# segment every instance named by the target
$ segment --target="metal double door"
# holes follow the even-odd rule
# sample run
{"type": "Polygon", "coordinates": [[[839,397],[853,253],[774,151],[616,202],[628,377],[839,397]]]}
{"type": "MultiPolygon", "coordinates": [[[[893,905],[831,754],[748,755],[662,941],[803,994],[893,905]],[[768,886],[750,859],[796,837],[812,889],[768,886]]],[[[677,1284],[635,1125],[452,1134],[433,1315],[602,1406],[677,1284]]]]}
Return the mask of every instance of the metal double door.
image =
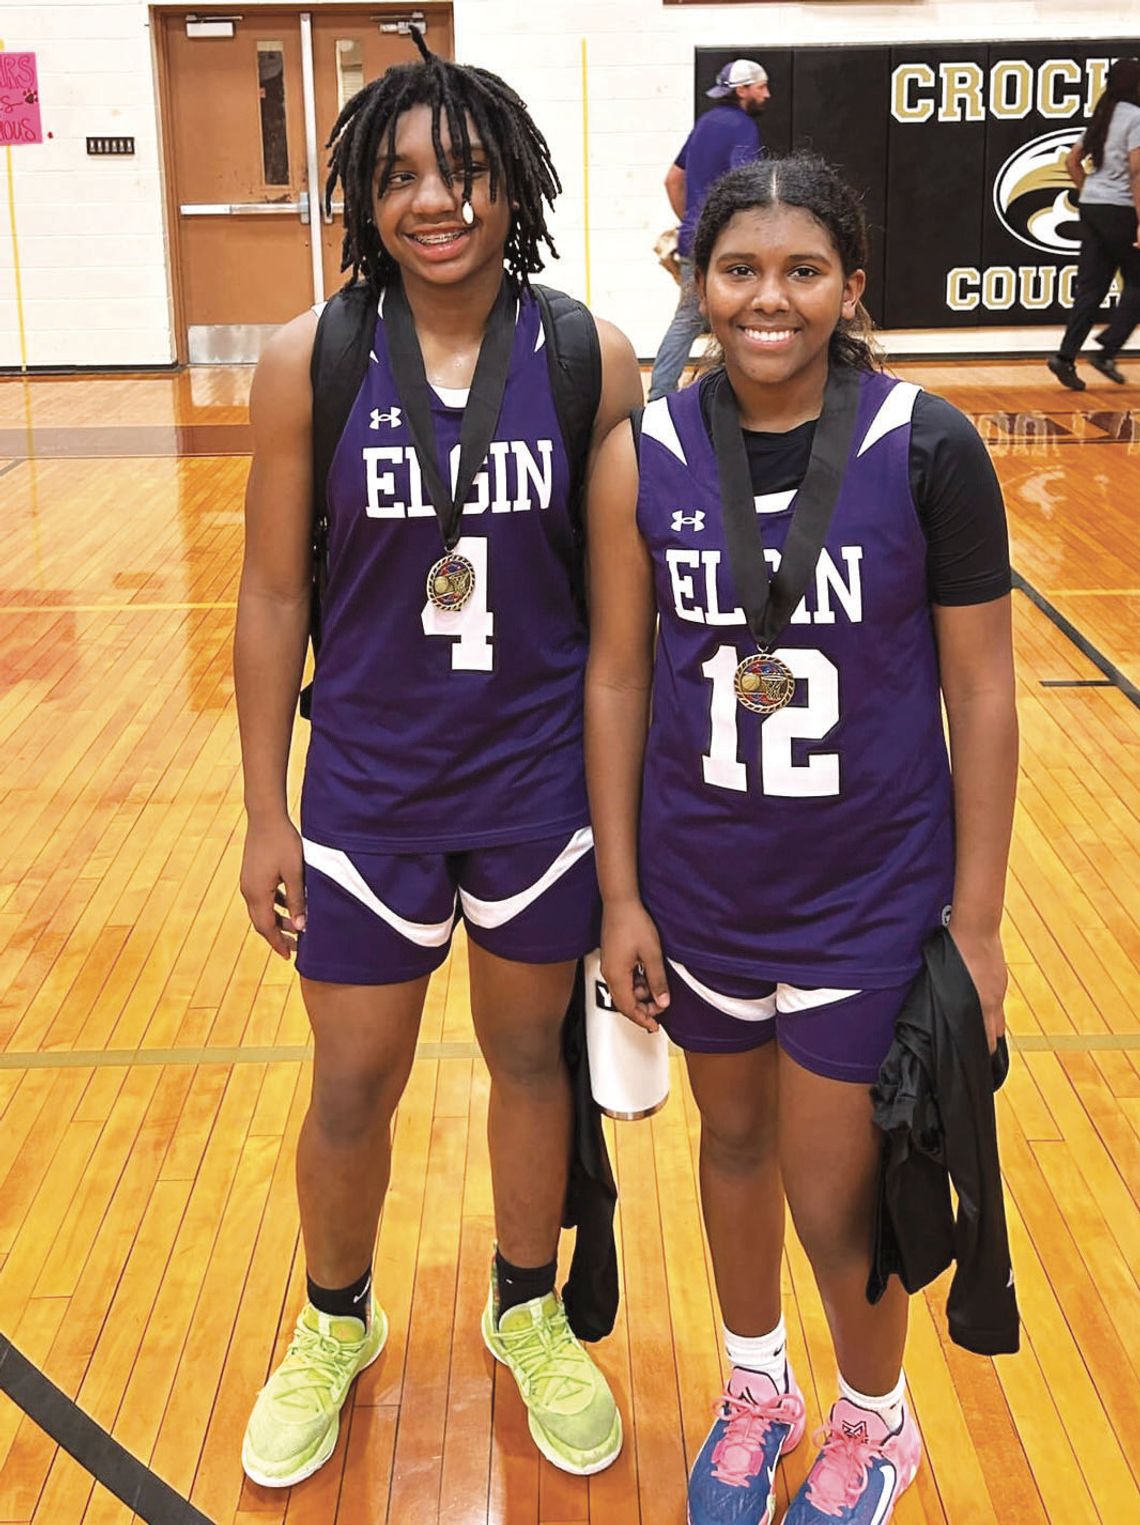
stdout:
{"type": "Polygon", "coordinates": [[[418,57],[409,28],[424,27],[433,52],[452,56],[451,6],[427,4],[414,8],[271,10],[256,7],[245,13],[167,12],[162,15],[162,73],[179,353],[191,363],[254,362],[275,328],[340,287],[343,232],[338,204],[330,216],[322,207],[329,134],[344,103],[363,85],[392,64],[418,57]]]}

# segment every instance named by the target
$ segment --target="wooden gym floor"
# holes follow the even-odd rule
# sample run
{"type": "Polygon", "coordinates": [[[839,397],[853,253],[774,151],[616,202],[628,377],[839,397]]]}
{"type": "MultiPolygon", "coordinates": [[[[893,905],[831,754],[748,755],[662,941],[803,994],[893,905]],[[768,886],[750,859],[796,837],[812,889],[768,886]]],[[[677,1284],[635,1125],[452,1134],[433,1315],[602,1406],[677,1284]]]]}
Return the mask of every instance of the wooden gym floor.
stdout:
{"type": "MultiPolygon", "coordinates": [[[[166,378],[8,382],[0,394],[0,1329],[86,1411],[220,1525],[426,1524],[681,1525],[686,1465],[704,1436],[720,1380],[719,1340],[695,1189],[696,1116],[677,1060],[670,1103],[655,1120],[613,1130],[625,1296],[616,1333],[597,1350],[627,1419],[627,1445],[617,1465],[589,1481],[567,1478],[536,1458],[513,1384],[494,1373],[477,1333],[493,1222],[483,1131],[487,1078],[472,1041],[462,945],[433,983],[412,1081],[397,1120],[395,1176],[377,1247],[377,1282],[393,1323],[386,1355],[356,1386],[333,1461],[289,1495],[243,1482],[238,1445],[252,1395],[283,1348],[302,1288],[291,1158],[307,1092],[307,1029],[293,974],[250,931],[236,889],[242,825],[229,644],[240,555],[248,372],[212,370],[166,378]]],[[[1140,366],[1125,389],[1101,382],[1080,397],[1061,391],[1038,363],[900,366],[978,418],[1008,493],[1016,568],[1053,618],[1025,590],[1014,593],[1024,763],[1006,923],[1015,1065],[998,1105],[1024,1336],[1021,1354],[990,1363],[949,1345],[944,1318],[945,1280],[915,1299],[907,1366],[929,1459],[895,1514],[901,1525],[1140,1520],[1140,931],[1140,366]],[[1091,642],[1119,676],[1112,682],[1057,623],[1091,642]]],[[[0,1525],[111,1525],[130,1513],[0,1397],[0,1525]]],[[[785,1267],[791,1346],[815,1426],[832,1395],[833,1369],[820,1302],[794,1240],[785,1267]]],[[[782,1468],[781,1502],[804,1475],[807,1444],[782,1468]]]]}

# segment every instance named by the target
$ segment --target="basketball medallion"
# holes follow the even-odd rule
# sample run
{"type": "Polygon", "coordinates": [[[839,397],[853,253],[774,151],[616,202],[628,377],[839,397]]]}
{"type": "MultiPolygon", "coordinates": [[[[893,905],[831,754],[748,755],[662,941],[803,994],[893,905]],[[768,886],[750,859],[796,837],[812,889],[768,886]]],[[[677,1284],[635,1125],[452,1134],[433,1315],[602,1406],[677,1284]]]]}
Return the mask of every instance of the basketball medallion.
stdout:
{"type": "Polygon", "coordinates": [[[473,565],[466,557],[452,552],[441,557],[431,568],[428,574],[426,586],[427,595],[432,604],[442,611],[457,611],[463,608],[470,598],[475,586],[475,571],[473,565]]]}
{"type": "Polygon", "coordinates": [[[795,679],[789,667],[779,658],[770,654],[758,653],[740,662],[735,672],[734,683],[737,700],[746,709],[762,715],[768,715],[786,706],[794,695],[795,679]]]}

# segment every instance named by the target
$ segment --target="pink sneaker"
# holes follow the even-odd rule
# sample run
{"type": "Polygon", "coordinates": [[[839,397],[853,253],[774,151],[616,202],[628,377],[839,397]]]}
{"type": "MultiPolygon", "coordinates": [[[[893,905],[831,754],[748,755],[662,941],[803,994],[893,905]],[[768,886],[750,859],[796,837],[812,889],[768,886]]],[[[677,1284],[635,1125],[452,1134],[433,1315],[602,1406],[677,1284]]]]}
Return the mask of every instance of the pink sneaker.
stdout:
{"type": "Polygon", "coordinates": [[[922,1454],[921,1438],[912,1413],[904,1400],[903,1417],[898,1429],[891,1432],[880,1415],[841,1399],[834,1404],[827,1424],[819,1434],[822,1444],[815,1462],[784,1518],[784,1525],[835,1525],[885,1525],[892,1515],[896,1499],[914,1480],[922,1454]]]}
{"type": "Polygon", "coordinates": [[[798,1445],[804,1430],[804,1402],[789,1368],[785,1368],[784,1391],[779,1390],[771,1378],[735,1367],[716,1410],[718,1416],[693,1466],[689,1479],[688,1506],[690,1525],[770,1525],[775,1507],[773,1482],[780,1455],[798,1445]]]}

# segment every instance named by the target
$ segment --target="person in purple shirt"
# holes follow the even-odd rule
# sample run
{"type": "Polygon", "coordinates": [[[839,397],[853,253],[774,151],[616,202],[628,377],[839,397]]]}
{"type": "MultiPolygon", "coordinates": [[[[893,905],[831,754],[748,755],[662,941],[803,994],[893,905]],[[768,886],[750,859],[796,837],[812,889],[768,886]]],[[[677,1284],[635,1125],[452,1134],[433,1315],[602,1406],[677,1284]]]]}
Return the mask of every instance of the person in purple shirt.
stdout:
{"type": "Polygon", "coordinates": [[[719,103],[697,120],[665,179],[665,187],[671,206],[681,221],[678,243],[681,294],[674,317],[659,347],[651,379],[649,401],[676,390],[694,340],[705,327],[692,279],[691,245],[700,213],[713,183],[730,169],[763,156],[764,150],[757,119],[765,110],[771,94],[766,70],[754,60],[738,59],[720,69],[715,85],[706,93],[719,103]]]}

